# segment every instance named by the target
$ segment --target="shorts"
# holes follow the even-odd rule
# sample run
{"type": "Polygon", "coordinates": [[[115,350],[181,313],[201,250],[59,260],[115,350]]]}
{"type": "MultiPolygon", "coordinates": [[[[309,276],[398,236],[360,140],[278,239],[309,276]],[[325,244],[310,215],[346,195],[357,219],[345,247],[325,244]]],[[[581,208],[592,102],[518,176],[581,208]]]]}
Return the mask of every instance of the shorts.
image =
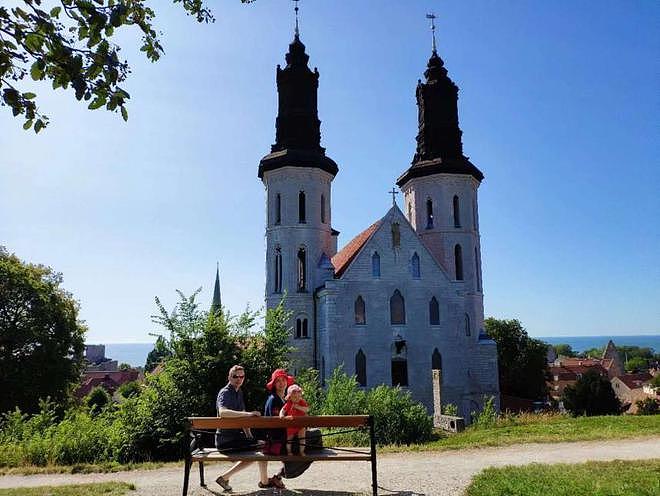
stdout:
{"type": "Polygon", "coordinates": [[[235,436],[228,438],[220,433],[215,433],[215,444],[218,451],[223,452],[245,451],[255,449],[260,446],[259,442],[255,439],[248,438],[244,435],[235,436]]]}

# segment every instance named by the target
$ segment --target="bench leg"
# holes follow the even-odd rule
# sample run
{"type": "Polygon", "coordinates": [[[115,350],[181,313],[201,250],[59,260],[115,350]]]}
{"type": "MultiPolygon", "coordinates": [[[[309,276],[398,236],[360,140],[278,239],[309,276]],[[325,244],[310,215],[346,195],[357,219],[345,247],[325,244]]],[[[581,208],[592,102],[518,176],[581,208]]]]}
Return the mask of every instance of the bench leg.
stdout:
{"type": "Polygon", "coordinates": [[[376,452],[376,444],[375,429],[374,424],[373,417],[369,417],[370,443],[371,464],[372,478],[372,492],[373,496],[377,496],[378,485],[377,484],[377,475],[376,452]]]}
{"type": "Polygon", "coordinates": [[[202,461],[199,461],[199,466],[200,482],[200,486],[202,487],[206,487],[204,476],[204,465],[202,461]]]}
{"type": "Polygon", "coordinates": [[[187,456],[185,460],[184,471],[184,476],[183,489],[182,496],[187,496],[188,487],[191,464],[191,461],[187,456]]]}

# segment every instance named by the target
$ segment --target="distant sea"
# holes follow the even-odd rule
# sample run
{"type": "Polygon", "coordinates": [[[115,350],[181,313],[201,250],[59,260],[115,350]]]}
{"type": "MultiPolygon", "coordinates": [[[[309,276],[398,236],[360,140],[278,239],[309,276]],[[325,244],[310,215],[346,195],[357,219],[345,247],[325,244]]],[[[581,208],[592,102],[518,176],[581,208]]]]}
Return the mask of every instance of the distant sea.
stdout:
{"type": "MultiPolygon", "coordinates": [[[[635,346],[652,348],[656,352],[660,352],[660,334],[658,335],[640,335],[636,336],[632,335],[620,336],[561,336],[533,337],[544,341],[550,344],[569,344],[575,352],[581,352],[593,348],[605,346],[610,338],[617,345],[635,346]]],[[[106,357],[116,360],[120,363],[127,363],[133,366],[144,366],[148,354],[154,347],[154,343],[104,343],[106,348],[106,357]]]]}

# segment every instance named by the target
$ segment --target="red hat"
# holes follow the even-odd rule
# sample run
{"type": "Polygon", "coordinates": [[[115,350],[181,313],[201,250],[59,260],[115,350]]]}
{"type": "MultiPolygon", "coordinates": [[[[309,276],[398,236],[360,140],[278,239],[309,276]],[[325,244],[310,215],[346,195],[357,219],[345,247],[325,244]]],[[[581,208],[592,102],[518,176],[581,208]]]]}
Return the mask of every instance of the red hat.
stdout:
{"type": "Polygon", "coordinates": [[[267,390],[272,390],[274,384],[278,377],[282,377],[286,379],[287,383],[287,387],[292,385],[295,381],[293,376],[288,375],[286,369],[276,369],[271,375],[271,379],[266,385],[267,390]]]}

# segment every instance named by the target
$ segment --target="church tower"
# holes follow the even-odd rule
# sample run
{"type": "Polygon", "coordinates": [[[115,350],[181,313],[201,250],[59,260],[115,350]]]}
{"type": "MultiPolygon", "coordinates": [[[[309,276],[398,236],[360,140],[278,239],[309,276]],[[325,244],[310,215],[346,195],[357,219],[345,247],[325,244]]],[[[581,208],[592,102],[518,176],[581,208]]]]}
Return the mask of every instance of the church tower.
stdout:
{"type": "Polygon", "coordinates": [[[267,308],[274,308],[285,296],[286,308],[293,313],[291,343],[296,349],[292,358],[294,368],[315,366],[315,339],[316,327],[314,307],[315,290],[335,274],[330,260],[337,250],[337,232],[331,228],[331,183],[338,171],[336,163],[325,154],[325,150],[320,144],[320,122],[317,109],[318,70],[311,71],[308,65],[309,57],[301,40],[296,26],[295,36],[286,55],[286,67],[277,66],[278,111],[276,122],[276,139],[269,154],[260,161],[258,174],[266,189],[266,285],[265,298],[267,308]]]}
{"type": "Polygon", "coordinates": [[[471,302],[465,310],[469,318],[473,319],[473,326],[480,330],[483,325],[483,304],[481,274],[481,258],[477,203],[477,190],[484,177],[481,171],[464,155],[458,116],[458,88],[449,77],[443,61],[436,52],[434,36],[432,53],[424,73],[425,81],[419,80],[416,91],[418,110],[418,124],[417,147],[411,166],[398,178],[397,183],[404,195],[404,212],[413,227],[436,259],[444,268],[456,285],[456,290],[466,295],[466,303],[471,302]]]}

